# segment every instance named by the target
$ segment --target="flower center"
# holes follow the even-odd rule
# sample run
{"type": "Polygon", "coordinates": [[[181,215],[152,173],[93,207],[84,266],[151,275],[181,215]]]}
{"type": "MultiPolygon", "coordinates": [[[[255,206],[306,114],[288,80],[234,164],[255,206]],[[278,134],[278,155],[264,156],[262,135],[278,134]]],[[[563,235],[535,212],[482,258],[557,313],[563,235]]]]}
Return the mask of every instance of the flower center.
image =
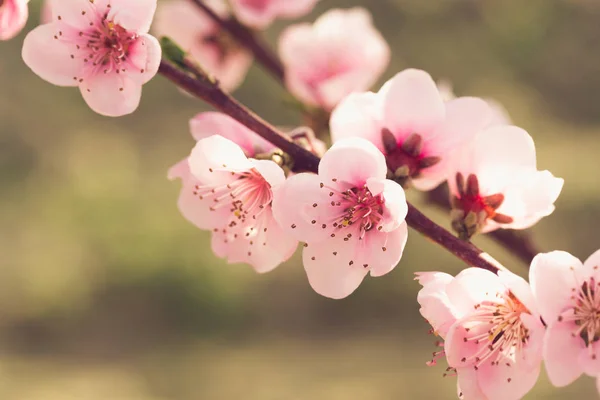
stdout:
{"type": "Polygon", "coordinates": [[[559,322],[564,320],[573,321],[578,328],[573,334],[573,336],[580,336],[588,348],[594,342],[600,340],[600,295],[598,292],[598,286],[600,286],[600,282],[596,282],[592,276],[588,281],[586,281],[578,288],[571,289],[574,293],[571,297],[574,303],[572,309],[566,311],[559,316],[559,322]]]}
{"type": "Polygon", "coordinates": [[[256,220],[259,215],[264,211],[265,207],[271,204],[272,198],[272,194],[271,187],[261,174],[255,168],[248,171],[239,173],[231,172],[231,174],[238,178],[226,184],[210,185],[196,185],[193,193],[201,200],[212,198],[214,203],[209,207],[212,212],[223,207],[228,207],[233,216],[232,220],[229,224],[230,227],[234,227],[240,223],[243,224],[250,220],[256,220]]]}
{"type": "MultiPolygon", "coordinates": [[[[356,187],[342,191],[329,187],[329,195],[332,199],[329,205],[333,210],[327,223],[322,223],[322,228],[325,229],[329,226],[334,229],[330,237],[334,237],[344,231],[351,231],[346,234],[343,240],[346,241],[353,237],[352,231],[358,234],[359,241],[363,239],[366,233],[376,228],[381,231],[382,227],[379,224],[382,219],[384,203],[381,196],[373,196],[366,185],[362,187],[356,187]]],[[[318,203],[314,203],[312,207],[316,207],[318,203]]],[[[324,188],[323,183],[320,187],[324,188]]],[[[315,224],[316,220],[311,222],[315,224]]]]}
{"type": "Polygon", "coordinates": [[[485,225],[487,220],[491,219],[497,223],[506,224],[513,222],[513,218],[495,211],[504,203],[504,195],[500,193],[487,196],[481,196],[479,188],[479,184],[477,176],[473,174],[468,175],[466,182],[462,173],[457,173],[455,178],[458,196],[452,196],[452,225],[462,238],[469,238],[482,229],[485,225]]]}
{"type": "Polygon", "coordinates": [[[386,156],[386,163],[395,181],[406,187],[410,184],[410,180],[419,176],[422,170],[431,167],[439,162],[440,158],[435,156],[427,157],[423,154],[423,142],[422,137],[418,134],[414,133],[407,138],[402,143],[398,143],[395,137],[389,129],[383,128],[381,132],[386,156]]]}
{"type": "Polygon", "coordinates": [[[505,358],[514,361],[529,338],[529,331],[522,323],[520,317],[522,313],[530,313],[528,309],[510,292],[496,294],[498,301],[485,300],[475,306],[475,311],[463,325],[465,332],[463,340],[466,343],[471,342],[478,346],[469,357],[462,358],[461,363],[472,364],[476,370],[485,362],[490,361],[492,365],[498,365],[501,360],[505,358]]]}
{"type": "Polygon", "coordinates": [[[86,33],[87,38],[86,49],[89,50],[89,55],[83,60],[86,62],[91,61],[94,67],[99,65],[105,68],[103,73],[107,73],[113,70],[118,73],[120,72],[120,65],[126,61],[129,54],[129,48],[138,38],[137,34],[129,32],[119,25],[107,20],[106,14],[99,25],[96,25],[94,29],[86,33]]]}

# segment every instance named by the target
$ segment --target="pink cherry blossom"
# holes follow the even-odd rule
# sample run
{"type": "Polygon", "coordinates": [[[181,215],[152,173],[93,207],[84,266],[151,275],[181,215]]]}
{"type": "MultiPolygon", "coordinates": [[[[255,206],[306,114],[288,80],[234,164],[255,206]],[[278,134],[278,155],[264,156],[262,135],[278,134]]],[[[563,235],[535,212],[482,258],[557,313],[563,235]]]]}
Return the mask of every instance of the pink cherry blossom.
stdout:
{"type": "Polygon", "coordinates": [[[51,83],[60,86],[78,86],[85,101],[97,113],[108,116],[119,116],[131,113],[138,107],[141,97],[142,85],[149,81],[157,72],[161,56],[161,50],[158,40],[147,34],[156,6],[156,0],[60,0],[51,3],[52,22],[38,27],[29,33],[25,39],[22,52],[23,60],[37,75],[51,83]]]}
{"type": "Polygon", "coordinates": [[[319,174],[300,173],[291,177],[274,192],[273,212],[276,219],[286,231],[304,243],[303,262],[310,284],[316,292],[324,296],[337,299],[348,296],[357,288],[368,273],[375,277],[384,275],[391,271],[400,260],[407,238],[407,226],[404,220],[407,213],[407,205],[403,189],[396,183],[386,179],[386,167],[383,155],[370,143],[364,139],[354,138],[338,142],[324,155],[319,165],[319,174]]]}
{"type": "Polygon", "coordinates": [[[375,144],[386,156],[387,165],[397,181],[403,183],[411,183],[419,190],[431,190],[444,181],[447,177],[453,156],[459,148],[472,139],[478,131],[488,125],[491,115],[488,105],[481,99],[466,97],[458,98],[445,103],[432,78],[425,71],[409,69],[399,73],[384,85],[378,93],[357,93],[349,95],[334,109],[330,122],[333,142],[348,137],[363,137],[375,144]]]}
{"type": "MultiPolygon", "coordinates": [[[[168,36],[173,40],[205,69],[212,74],[219,80],[221,87],[228,91],[232,91],[241,85],[252,63],[253,59],[250,53],[235,42],[233,38],[189,0],[173,0],[168,2],[160,3],[152,30],[156,36],[168,36]]],[[[210,0],[205,2],[214,11],[223,18],[229,18],[229,10],[223,0],[210,0]]]]}
{"type": "Polygon", "coordinates": [[[446,293],[446,287],[455,278],[448,274],[440,272],[421,272],[416,274],[416,279],[423,287],[419,292],[417,296],[417,300],[420,305],[420,313],[429,323],[432,327],[434,333],[444,339],[450,327],[457,320],[456,313],[446,293]]]}
{"type": "Polygon", "coordinates": [[[442,273],[419,274],[418,279],[424,285],[418,297],[422,313],[445,339],[444,352],[451,370],[455,371],[458,377],[459,397],[466,399],[505,400],[520,400],[535,384],[540,373],[544,327],[540,319],[532,292],[526,281],[507,271],[502,270],[497,275],[482,269],[470,268],[461,272],[454,278],[442,273]]]}
{"type": "MultiPolygon", "coordinates": [[[[496,100],[489,98],[484,99],[488,104],[492,114],[491,118],[489,122],[489,126],[500,125],[512,125],[512,122],[507,110],[501,103],[496,100]]],[[[437,86],[444,101],[450,101],[456,98],[456,96],[453,91],[452,85],[449,81],[445,80],[441,80],[437,82],[437,86]]]]}
{"type": "Polygon", "coordinates": [[[561,250],[537,255],[532,262],[530,272],[531,286],[543,319],[547,325],[543,353],[547,374],[552,384],[556,386],[566,386],[584,374],[600,379],[600,294],[598,290],[600,286],[600,251],[595,252],[584,262],[561,250]]]}
{"type": "Polygon", "coordinates": [[[277,164],[269,160],[248,159],[241,146],[222,136],[214,135],[199,140],[188,158],[177,164],[169,171],[170,179],[181,178],[183,185],[178,204],[183,216],[200,229],[212,231],[212,248],[217,256],[225,258],[231,263],[248,263],[259,273],[268,272],[290,257],[297,247],[297,241],[283,231],[273,217],[272,206],[273,190],[285,181],[284,172],[277,164]]]}
{"type": "Polygon", "coordinates": [[[554,211],[554,205],[563,187],[563,179],[554,177],[549,171],[537,171],[535,147],[532,139],[526,131],[514,126],[494,126],[482,131],[458,154],[448,176],[448,182],[453,199],[454,217],[453,224],[456,230],[469,236],[477,232],[488,232],[498,228],[526,229],[554,211]]]}
{"type": "Polygon", "coordinates": [[[277,18],[296,18],[308,14],[319,0],[230,0],[235,16],[244,24],[255,28],[262,29],[269,25],[277,18]]]}
{"type": "Polygon", "coordinates": [[[0,0],[0,40],[7,40],[12,38],[18,34],[22,30],[26,23],[28,18],[28,8],[27,4],[30,0],[0,0]]]}
{"type": "Polygon", "coordinates": [[[308,105],[321,107],[330,110],[347,95],[353,92],[367,90],[383,73],[390,60],[390,50],[382,35],[373,27],[370,14],[364,8],[354,8],[349,10],[333,9],[324,14],[313,24],[300,24],[289,27],[280,35],[279,52],[285,68],[285,76],[286,84],[291,93],[308,105]]]}

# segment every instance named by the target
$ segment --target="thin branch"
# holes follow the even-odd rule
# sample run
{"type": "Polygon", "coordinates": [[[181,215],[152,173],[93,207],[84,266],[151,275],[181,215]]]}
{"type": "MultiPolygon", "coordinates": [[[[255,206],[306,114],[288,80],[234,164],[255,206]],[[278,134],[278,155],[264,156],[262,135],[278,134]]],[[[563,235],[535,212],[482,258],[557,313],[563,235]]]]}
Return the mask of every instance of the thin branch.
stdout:
{"type": "Polygon", "coordinates": [[[284,69],[279,59],[270,49],[253,31],[242,25],[236,19],[223,19],[202,0],[190,0],[194,3],[208,16],[226,31],[240,44],[247,48],[254,56],[261,65],[262,65],[280,82],[284,82],[284,69]]]}
{"type": "MultiPolygon", "coordinates": [[[[540,252],[534,242],[531,233],[527,231],[518,231],[501,229],[485,234],[491,238],[511,253],[515,255],[529,266],[535,256],[540,252]]],[[[427,201],[430,203],[447,210],[450,209],[449,197],[446,185],[442,185],[434,190],[427,193],[427,201]]]]}
{"type": "MultiPolygon", "coordinates": [[[[165,61],[161,61],[159,72],[185,90],[210,104],[220,111],[230,116],[293,157],[296,168],[317,173],[319,158],[301,147],[292,142],[274,127],[263,120],[218,87],[218,84],[209,78],[198,75],[200,71],[195,71],[193,76],[165,61]]],[[[446,230],[432,221],[409,203],[409,210],[406,219],[408,225],[441,246],[472,267],[482,268],[494,272],[502,268],[489,255],[470,243],[462,241],[446,230]]]]}

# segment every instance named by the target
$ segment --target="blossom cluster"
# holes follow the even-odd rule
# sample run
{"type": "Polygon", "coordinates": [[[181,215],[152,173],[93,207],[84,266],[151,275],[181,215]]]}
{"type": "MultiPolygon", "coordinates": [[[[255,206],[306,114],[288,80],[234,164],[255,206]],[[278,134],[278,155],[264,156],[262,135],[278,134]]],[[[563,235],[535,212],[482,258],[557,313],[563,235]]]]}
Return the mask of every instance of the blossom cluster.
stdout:
{"type": "MultiPolygon", "coordinates": [[[[495,101],[476,97],[456,97],[445,83],[436,83],[426,71],[405,68],[386,81],[377,92],[369,91],[384,73],[390,60],[390,49],[365,8],[328,10],[313,23],[295,23],[283,30],[277,45],[284,73],[283,83],[306,113],[317,110],[326,115],[332,145],[329,149],[307,129],[293,130],[287,140],[321,157],[317,171],[298,170],[290,156],[232,117],[218,112],[203,112],[190,119],[190,130],[195,143],[190,153],[169,170],[168,177],[182,182],[178,203],[182,216],[201,230],[211,231],[212,252],[232,263],[246,263],[259,273],[267,273],[289,259],[301,245],[303,265],[310,285],[318,294],[338,300],[354,293],[366,276],[379,277],[390,273],[400,261],[407,242],[409,205],[404,192],[410,188],[426,192],[448,183],[452,226],[461,240],[499,229],[526,229],[552,213],[564,181],[537,167],[534,140],[525,130],[513,125],[505,110],[495,101]]],[[[583,263],[564,251],[539,254],[531,264],[529,282],[502,268],[497,273],[470,267],[454,277],[442,272],[418,272],[420,312],[445,343],[429,365],[446,356],[451,373],[457,375],[460,399],[520,399],[536,384],[543,361],[552,384],[564,387],[585,373],[600,379],[600,269],[600,251],[583,263]]],[[[214,16],[187,0],[172,0],[158,4],[156,0],[47,0],[40,25],[26,35],[22,50],[23,61],[36,74],[53,85],[78,87],[87,105],[98,114],[115,117],[135,112],[140,103],[143,86],[156,75],[165,56],[156,36],[169,36],[185,55],[180,64],[200,66],[215,78],[220,88],[231,92],[242,83],[255,55],[227,29],[232,24],[253,36],[279,18],[296,18],[308,14],[319,0],[200,0],[214,16]]],[[[27,21],[27,0],[0,0],[0,40],[13,38],[27,21]]]]}
{"type": "Polygon", "coordinates": [[[570,384],[583,374],[595,377],[600,391],[600,249],[583,262],[563,250],[537,255],[532,262],[529,275],[529,283],[509,271],[499,271],[497,275],[483,269],[471,268],[464,270],[454,277],[442,272],[417,273],[417,279],[423,286],[418,295],[421,313],[431,324],[433,332],[444,340],[443,350],[434,353],[434,358],[428,365],[435,365],[440,357],[445,356],[449,366],[448,371],[457,376],[459,397],[466,399],[520,399],[532,389],[538,379],[543,361],[551,384],[560,387],[570,384]]]}

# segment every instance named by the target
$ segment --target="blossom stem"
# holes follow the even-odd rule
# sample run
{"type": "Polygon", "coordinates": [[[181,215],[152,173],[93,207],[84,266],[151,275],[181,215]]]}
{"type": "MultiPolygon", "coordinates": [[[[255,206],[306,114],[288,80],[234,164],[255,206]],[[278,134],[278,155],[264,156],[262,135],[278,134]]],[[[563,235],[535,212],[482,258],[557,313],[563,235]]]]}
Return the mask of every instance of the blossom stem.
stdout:
{"type": "MultiPolygon", "coordinates": [[[[320,158],[289,140],[285,135],[219,88],[218,84],[208,76],[202,76],[199,71],[192,71],[193,75],[163,60],[160,65],[159,72],[186,91],[207,102],[220,111],[228,115],[247,127],[291,156],[294,160],[294,170],[317,172],[320,158]]],[[[501,268],[493,262],[489,260],[489,256],[471,243],[462,241],[445,229],[435,223],[409,203],[409,208],[406,220],[408,225],[441,246],[472,267],[482,268],[496,273],[501,268]]]]}
{"type": "Polygon", "coordinates": [[[259,63],[267,70],[280,82],[284,82],[284,69],[279,59],[265,43],[257,36],[255,32],[239,23],[238,21],[232,18],[228,19],[223,19],[202,0],[190,0],[194,3],[209,17],[226,31],[240,44],[247,48],[254,56],[259,63]]]}
{"type": "MultiPolygon", "coordinates": [[[[500,229],[489,233],[485,235],[491,238],[520,259],[528,266],[536,255],[540,252],[534,242],[530,231],[519,231],[500,229]]],[[[442,185],[426,194],[428,203],[430,203],[445,209],[450,209],[449,196],[446,185],[442,185]]]]}

